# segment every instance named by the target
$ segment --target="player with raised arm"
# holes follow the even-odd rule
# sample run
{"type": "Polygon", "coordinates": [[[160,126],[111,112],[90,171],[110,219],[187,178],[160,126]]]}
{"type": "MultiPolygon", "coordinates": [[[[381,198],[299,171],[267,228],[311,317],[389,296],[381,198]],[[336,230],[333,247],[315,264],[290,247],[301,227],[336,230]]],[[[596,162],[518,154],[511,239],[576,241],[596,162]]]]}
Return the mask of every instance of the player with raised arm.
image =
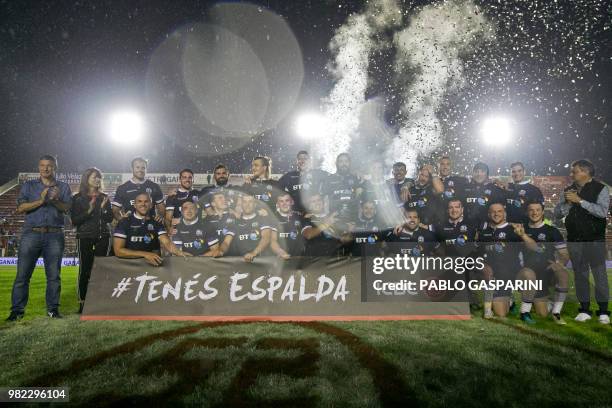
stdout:
{"type": "Polygon", "coordinates": [[[419,213],[419,218],[421,223],[424,228],[428,228],[428,226],[437,223],[441,212],[441,202],[438,191],[442,191],[442,183],[439,178],[432,173],[433,169],[431,165],[424,165],[419,170],[418,177],[414,185],[409,188],[410,195],[405,204],[407,209],[416,209],[419,213]]]}
{"type": "MultiPolygon", "coordinates": [[[[524,247],[530,250],[535,250],[537,246],[536,242],[526,233],[522,224],[511,224],[507,222],[504,205],[500,203],[494,203],[489,206],[488,213],[489,220],[478,233],[477,240],[482,247],[485,259],[485,265],[491,268],[493,275],[496,280],[510,281],[516,279],[527,281],[536,281],[536,276],[533,270],[521,267],[519,254],[524,247]]],[[[492,303],[490,298],[490,291],[485,291],[485,295],[489,294],[485,299],[485,318],[493,317],[493,312],[499,317],[506,317],[509,311],[511,291],[502,290],[493,293],[492,303]]],[[[522,290],[521,319],[525,322],[531,324],[535,323],[530,313],[535,294],[534,290],[522,290]]]]}
{"type": "Polygon", "coordinates": [[[118,221],[127,217],[134,212],[135,198],[142,193],[147,193],[151,198],[155,204],[155,208],[151,207],[149,211],[149,216],[159,222],[163,222],[165,218],[165,212],[164,197],[160,186],[152,181],[145,178],[148,164],[147,160],[138,156],[132,160],[131,164],[133,176],[132,179],[121,185],[116,190],[112,203],[112,209],[114,218],[118,221]]]}
{"type": "Polygon", "coordinates": [[[172,238],[172,242],[181,250],[195,256],[214,256],[219,246],[219,239],[216,230],[207,230],[206,226],[198,216],[198,209],[196,204],[191,201],[186,201],[182,204],[181,217],[175,227],[176,231],[172,238]]]}
{"type": "Polygon", "coordinates": [[[182,251],[174,246],[169,238],[162,224],[156,220],[151,218],[149,214],[152,207],[152,199],[148,193],[142,192],[135,197],[133,206],[134,212],[120,220],[115,229],[114,233],[113,248],[115,255],[120,258],[144,258],[146,262],[154,266],[158,266],[162,264],[163,260],[160,254],[160,246],[173,255],[182,256],[191,256],[191,254],[182,251]]]}
{"type": "Polygon", "coordinates": [[[525,232],[537,243],[537,249],[524,251],[524,265],[535,272],[537,279],[542,281],[543,290],[536,293],[535,308],[538,315],[544,317],[548,315],[548,289],[554,278],[555,284],[554,301],[551,312],[554,322],[558,324],[566,324],[560,315],[568,291],[569,277],[565,266],[569,260],[569,255],[565,241],[560,231],[553,226],[544,223],[544,206],[540,200],[527,204],[527,213],[529,221],[525,228],[525,232]]]}
{"type": "Polygon", "coordinates": [[[396,202],[400,207],[409,199],[410,195],[409,191],[410,187],[414,184],[414,179],[406,177],[407,171],[406,164],[402,162],[397,162],[393,164],[392,171],[393,178],[387,181],[389,187],[392,192],[396,202]]]}
{"type": "Polygon", "coordinates": [[[318,193],[314,193],[306,199],[307,214],[303,218],[302,234],[305,240],[305,248],[304,252],[306,256],[334,256],[340,254],[343,246],[343,242],[340,238],[340,233],[335,229],[337,213],[330,214],[326,212],[323,197],[318,193]]]}

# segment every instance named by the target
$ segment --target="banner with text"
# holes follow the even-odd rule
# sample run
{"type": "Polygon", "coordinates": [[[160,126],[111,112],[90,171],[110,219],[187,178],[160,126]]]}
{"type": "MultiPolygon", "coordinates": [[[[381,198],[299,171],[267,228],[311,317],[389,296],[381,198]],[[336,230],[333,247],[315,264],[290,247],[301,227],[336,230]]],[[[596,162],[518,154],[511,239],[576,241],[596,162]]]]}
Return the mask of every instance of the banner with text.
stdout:
{"type": "Polygon", "coordinates": [[[283,261],[273,257],[258,258],[252,263],[246,263],[240,258],[191,258],[167,257],[161,267],[150,266],[141,259],[132,259],[96,258],[89,285],[87,299],[82,317],[83,320],[123,319],[128,320],[256,320],[286,321],[299,320],[373,320],[456,319],[469,319],[469,305],[463,301],[428,302],[415,297],[415,301],[397,298],[396,302],[362,301],[362,260],[358,258],[299,258],[283,261]]]}

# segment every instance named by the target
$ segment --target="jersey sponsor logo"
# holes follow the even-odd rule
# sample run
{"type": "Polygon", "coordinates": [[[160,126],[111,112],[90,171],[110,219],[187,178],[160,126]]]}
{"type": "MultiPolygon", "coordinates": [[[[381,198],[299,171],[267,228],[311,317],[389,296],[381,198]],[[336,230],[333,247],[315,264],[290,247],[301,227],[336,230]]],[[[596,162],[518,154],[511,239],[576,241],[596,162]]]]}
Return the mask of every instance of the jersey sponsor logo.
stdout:
{"type": "Polygon", "coordinates": [[[494,251],[498,253],[502,253],[504,252],[505,244],[503,243],[496,243],[494,246],[494,251]]]}

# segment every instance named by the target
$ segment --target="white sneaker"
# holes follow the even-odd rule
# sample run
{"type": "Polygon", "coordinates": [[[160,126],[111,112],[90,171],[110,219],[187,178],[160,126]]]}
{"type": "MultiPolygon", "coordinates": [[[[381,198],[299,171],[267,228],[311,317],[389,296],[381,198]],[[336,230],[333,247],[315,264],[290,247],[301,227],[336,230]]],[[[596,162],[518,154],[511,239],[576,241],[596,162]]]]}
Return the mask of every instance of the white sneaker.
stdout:
{"type": "Polygon", "coordinates": [[[599,316],[599,323],[606,324],[610,324],[610,317],[606,314],[602,314],[600,315],[599,316]]]}
{"type": "Polygon", "coordinates": [[[582,312],[575,317],[575,321],[580,322],[585,322],[591,319],[591,315],[590,315],[586,313],[582,312]]]}
{"type": "Polygon", "coordinates": [[[494,315],[492,311],[493,310],[485,310],[484,313],[484,319],[491,319],[495,316],[494,315]]]}

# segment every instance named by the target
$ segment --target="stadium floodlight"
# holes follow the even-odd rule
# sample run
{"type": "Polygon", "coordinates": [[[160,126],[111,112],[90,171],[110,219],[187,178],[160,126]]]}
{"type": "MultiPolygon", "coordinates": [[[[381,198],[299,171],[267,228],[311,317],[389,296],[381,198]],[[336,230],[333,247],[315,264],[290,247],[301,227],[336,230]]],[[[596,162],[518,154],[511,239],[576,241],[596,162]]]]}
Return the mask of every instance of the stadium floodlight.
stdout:
{"type": "Polygon", "coordinates": [[[142,139],[145,128],[143,116],[136,112],[129,110],[115,111],[110,115],[109,122],[109,134],[113,141],[122,144],[133,144],[142,139]]]}
{"type": "Polygon", "coordinates": [[[481,128],[482,139],[485,144],[493,146],[502,146],[507,144],[510,140],[512,134],[510,121],[506,118],[502,117],[492,117],[483,121],[481,128]]]}
{"type": "Polygon", "coordinates": [[[317,113],[304,113],[297,117],[295,124],[295,132],[301,137],[305,139],[318,139],[324,137],[329,130],[328,121],[324,115],[317,113]]]}

